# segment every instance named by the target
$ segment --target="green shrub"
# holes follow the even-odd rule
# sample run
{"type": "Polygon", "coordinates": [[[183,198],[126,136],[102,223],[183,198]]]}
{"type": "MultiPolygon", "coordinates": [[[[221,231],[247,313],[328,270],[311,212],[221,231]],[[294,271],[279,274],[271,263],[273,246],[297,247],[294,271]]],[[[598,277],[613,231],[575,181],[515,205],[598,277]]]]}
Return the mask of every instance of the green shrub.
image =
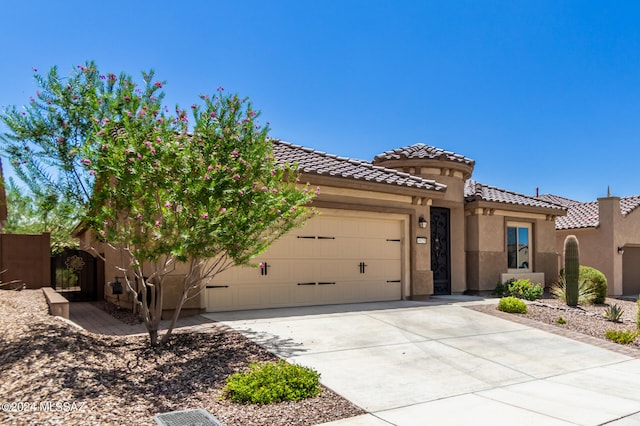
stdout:
{"type": "Polygon", "coordinates": [[[268,404],[283,401],[296,401],[317,395],[321,392],[319,381],[320,374],[310,368],[292,364],[281,360],[277,363],[250,363],[248,371],[236,373],[229,377],[223,390],[226,396],[234,402],[243,403],[268,404]]]}
{"type": "Polygon", "coordinates": [[[532,300],[539,299],[543,293],[543,287],[539,284],[533,284],[529,279],[523,279],[517,280],[512,278],[504,283],[498,283],[492,294],[503,297],[513,296],[521,299],[532,300]]]}
{"type": "Polygon", "coordinates": [[[512,280],[508,285],[508,291],[510,296],[514,296],[520,298],[520,299],[533,300],[539,299],[543,293],[543,287],[539,284],[534,284],[528,279],[512,280]]]}
{"type": "Polygon", "coordinates": [[[640,330],[640,296],[637,301],[637,306],[636,321],[636,325],[639,330],[640,330]]]}
{"type": "Polygon", "coordinates": [[[620,305],[614,304],[605,309],[604,314],[605,318],[609,321],[616,322],[621,322],[621,318],[624,312],[624,310],[619,306],[620,305]]]}
{"type": "Polygon", "coordinates": [[[605,331],[605,336],[606,338],[620,344],[629,344],[635,340],[639,333],[638,331],[624,330],[618,330],[610,329],[605,331]]]}
{"type": "Polygon", "coordinates": [[[595,297],[592,303],[598,304],[604,304],[607,294],[607,280],[604,274],[600,271],[592,267],[586,266],[580,266],[579,271],[579,280],[589,282],[595,293],[595,297]]]}
{"type": "Polygon", "coordinates": [[[507,296],[508,288],[508,283],[513,280],[511,280],[506,283],[504,283],[498,282],[492,294],[500,297],[507,296]]]}
{"type": "MultiPolygon", "coordinates": [[[[593,285],[591,282],[584,280],[580,280],[578,287],[578,305],[585,305],[592,304],[596,297],[596,293],[593,285]]],[[[551,287],[551,292],[556,298],[565,302],[566,304],[566,280],[564,275],[560,275],[557,282],[551,287]]]]}
{"type": "Polygon", "coordinates": [[[565,324],[568,322],[561,316],[560,315],[556,321],[558,324],[565,324]]]}
{"type": "Polygon", "coordinates": [[[527,306],[523,301],[518,298],[511,296],[507,296],[509,297],[504,297],[500,299],[497,309],[509,313],[523,313],[523,314],[527,312],[527,306]]]}

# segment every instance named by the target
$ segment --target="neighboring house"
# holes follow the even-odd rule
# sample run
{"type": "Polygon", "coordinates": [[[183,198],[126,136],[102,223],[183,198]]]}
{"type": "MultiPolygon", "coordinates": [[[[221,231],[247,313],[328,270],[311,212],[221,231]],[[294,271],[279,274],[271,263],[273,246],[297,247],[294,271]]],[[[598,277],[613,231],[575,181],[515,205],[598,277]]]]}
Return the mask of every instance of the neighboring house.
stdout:
{"type": "MultiPolygon", "coordinates": [[[[548,286],[559,275],[555,241],[555,219],[567,212],[562,206],[471,181],[475,161],[464,156],[426,145],[418,144],[382,153],[370,162],[341,157],[280,141],[274,141],[274,152],[280,163],[298,163],[302,181],[321,188],[313,204],[320,213],[300,228],[292,230],[255,259],[262,267],[235,267],[218,275],[209,283],[201,298],[190,301],[185,312],[219,311],[409,299],[425,299],[432,295],[491,292],[498,282],[513,277],[529,277],[548,286]]],[[[170,292],[165,297],[165,308],[171,309],[175,295],[170,292]]],[[[105,281],[113,281],[116,271],[107,265],[105,281]]],[[[105,298],[115,301],[110,288],[105,288],[105,298]]],[[[132,296],[122,295],[119,301],[126,303],[132,296]]],[[[117,262],[115,253],[110,260],[117,262]]]]}
{"type": "Polygon", "coordinates": [[[640,293],[640,208],[640,196],[623,197],[607,196],[592,202],[580,202],[554,195],[540,195],[538,199],[560,205],[568,209],[566,216],[556,218],[556,250],[562,255],[564,241],[567,235],[574,235],[578,238],[581,264],[595,267],[604,273],[608,282],[608,294],[613,295],[636,295],[640,293]]]}

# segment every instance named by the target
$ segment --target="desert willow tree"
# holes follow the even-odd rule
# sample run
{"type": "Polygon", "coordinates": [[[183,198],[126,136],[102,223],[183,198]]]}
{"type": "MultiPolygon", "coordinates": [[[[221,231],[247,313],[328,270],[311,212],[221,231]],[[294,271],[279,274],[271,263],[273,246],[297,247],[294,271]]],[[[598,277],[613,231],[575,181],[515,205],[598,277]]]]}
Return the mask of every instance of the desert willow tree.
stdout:
{"type": "MultiPolygon", "coordinates": [[[[106,80],[107,90],[87,90],[83,95],[93,103],[85,119],[92,124],[83,141],[72,148],[73,152],[64,149],[61,155],[73,158],[73,166],[82,168],[78,176],[89,176],[90,194],[83,203],[85,227],[95,234],[98,241],[122,252],[124,260],[120,267],[130,290],[140,294],[136,301],[150,336],[151,345],[158,344],[160,322],[169,275],[180,276],[180,290],[170,325],[159,342],[167,342],[182,308],[187,300],[198,295],[210,279],[231,266],[245,264],[292,228],[301,224],[311,213],[305,206],[314,196],[307,185],[301,185],[294,165],[279,164],[275,158],[267,127],[257,123],[258,114],[247,100],[226,93],[220,88],[213,97],[201,96],[198,104],[191,105],[190,113],[177,107],[173,116],[162,106],[160,89],[166,83],[154,80],[151,72],[143,75],[143,83],[139,88],[124,74],[92,77],[91,82],[100,89],[106,80]]],[[[95,64],[80,68],[80,73],[95,73],[95,64]]]]}

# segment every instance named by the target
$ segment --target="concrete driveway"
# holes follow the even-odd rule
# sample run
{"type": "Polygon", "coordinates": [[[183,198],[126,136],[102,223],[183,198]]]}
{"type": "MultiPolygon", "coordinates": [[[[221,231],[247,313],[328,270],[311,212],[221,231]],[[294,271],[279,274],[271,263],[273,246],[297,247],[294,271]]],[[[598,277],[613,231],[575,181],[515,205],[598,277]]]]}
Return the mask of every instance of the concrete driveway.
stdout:
{"type": "Polygon", "coordinates": [[[480,424],[503,425],[640,425],[640,360],[621,354],[464,308],[464,304],[477,302],[403,302],[392,302],[206,314],[205,316],[225,323],[290,361],[311,367],[321,372],[321,382],[371,414],[329,423],[336,426],[385,425],[459,425],[480,424]]]}

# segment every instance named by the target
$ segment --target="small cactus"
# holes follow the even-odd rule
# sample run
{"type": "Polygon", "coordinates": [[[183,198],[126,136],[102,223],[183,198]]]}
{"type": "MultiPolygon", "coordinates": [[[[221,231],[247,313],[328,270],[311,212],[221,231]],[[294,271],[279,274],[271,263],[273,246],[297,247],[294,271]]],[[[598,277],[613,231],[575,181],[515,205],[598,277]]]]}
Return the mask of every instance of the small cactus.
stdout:
{"type": "Polygon", "coordinates": [[[579,250],[577,238],[573,235],[570,235],[566,237],[564,244],[564,258],[565,266],[564,271],[566,282],[566,302],[568,306],[576,307],[578,303],[578,291],[579,269],[579,250]]]}
{"type": "Polygon", "coordinates": [[[610,306],[604,311],[604,315],[607,320],[613,322],[622,322],[621,319],[624,312],[624,311],[619,305],[615,304],[614,304],[610,306]]]}

